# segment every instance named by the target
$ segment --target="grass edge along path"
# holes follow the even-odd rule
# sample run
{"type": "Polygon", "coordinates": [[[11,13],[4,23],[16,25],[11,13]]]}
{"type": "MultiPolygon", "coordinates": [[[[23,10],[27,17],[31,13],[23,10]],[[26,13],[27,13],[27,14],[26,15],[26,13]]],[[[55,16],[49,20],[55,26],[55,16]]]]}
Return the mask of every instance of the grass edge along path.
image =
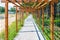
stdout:
{"type": "MultiPolygon", "coordinates": [[[[13,40],[17,33],[16,32],[16,22],[15,21],[13,22],[12,23],[8,28],[8,38],[9,36],[8,40],[13,40]]],[[[0,33],[0,39],[4,39],[3,40],[5,39],[5,32],[4,31],[0,33]]],[[[23,23],[21,24],[19,20],[18,23],[18,30],[20,30],[22,26],[20,26],[24,24],[23,23]]]]}
{"type": "MultiPolygon", "coordinates": [[[[11,23],[8,28],[8,40],[13,40],[17,34],[16,29],[16,21],[15,21],[11,23]]],[[[5,31],[3,30],[0,34],[0,40],[4,40],[5,38],[5,31]]],[[[22,24],[20,20],[18,20],[18,32],[22,27],[24,22],[22,24]]],[[[27,16],[24,14],[24,20],[23,21],[25,20],[27,16]]]]}

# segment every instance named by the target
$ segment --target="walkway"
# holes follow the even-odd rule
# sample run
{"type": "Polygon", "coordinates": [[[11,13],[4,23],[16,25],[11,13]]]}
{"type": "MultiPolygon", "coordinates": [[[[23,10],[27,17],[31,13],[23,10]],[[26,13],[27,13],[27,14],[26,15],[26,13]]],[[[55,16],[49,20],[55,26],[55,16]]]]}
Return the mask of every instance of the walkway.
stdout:
{"type": "Polygon", "coordinates": [[[35,22],[34,23],[34,18],[33,20],[32,15],[29,15],[31,16],[27,16],[29,17],[25,19],[24,25],[17,35],[14,39],[15,40],[44,40],[43,36],[42,35],[39,31],[35,22]]]}

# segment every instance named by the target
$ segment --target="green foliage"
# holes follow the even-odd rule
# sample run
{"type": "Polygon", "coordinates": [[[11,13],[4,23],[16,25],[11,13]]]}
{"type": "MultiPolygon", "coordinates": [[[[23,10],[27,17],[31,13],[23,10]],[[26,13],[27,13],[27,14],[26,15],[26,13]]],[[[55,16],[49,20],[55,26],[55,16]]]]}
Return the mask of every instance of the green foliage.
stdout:
{"type": "MultiPolygon", "coordinates": [[[[8,38],[9,36],[8,40],[13,40],[17,33],[16,30],[16,22],[14,22],[9,26],[8,30],[9,28],[8,33],[8,38]]],[[[1,38],[4,40],[5,39],[5,35],[3,31],[0,35],[0,39],[1,38]]],[[[21,29],[21,25],[22,25],[19,20],[18,25],[18,29],[20,30],[21,29]]]]}
{"type": "MultiPolygon", "coordinates": [[[[46,40],[51,40],[50,37],[50,26],[49,28],[50,24],[50,19],[48,18],[47,20],[46,16],[47,17],[45,14],[44,19],[44,32],[42,32],[43,35],[46,40]]],[[[55,20],[54,21],[55,26],[56,26],[60,27],[60,15],[57,15],[55,20]]],[[[54,34],[54,39],[59,39],[60,39],[59,34],[60,36],[60,31],[53,30],[55,31],[54,34]],[[55,37],[56,37],[57,38],[55,38],[55,37]]],[[[40,25],[38,27],[41,32],[42,30],[42,18],[40,18],[40,25]]],[[[35,16],[34,15],[34,19],[36,20],[36,24],[38,22],[35,16]]]]}
{"type": "Polygon", "coordinates": [[[13,6],[10,10],[11,12],[15,12],[16,10],[13,6]]]}
{"type": "Polygon", "coordinates": [[[44,26],[49,26],[50,24],[50,20],[46,20],[45,18],[44,22],[44,26]]]}
{"type": "MultiPolygon", "coordinates": [[[[26,7],[30,6],[31,8],[34,4],[34,2],[31,2],[27,3],[23,2],[22,5],[22,6],[26,7]]],[[[35,2],[37,4],[39,2],[35,2]]]]}
{"type": "Polygon", "coordinates": [[[5,8],[0,6],[0,13],[5,12],[5,8]]]}
{"type": "Polygon", "coordinates": [[[32,3],[23,3],[24,6],[32,6],[34,4],[32,3]]]}
{"type": "Polygon", "coordinates": [[[55,25],[59,27],[60,27],[60,20],[55,20],[55,25]]]}
{"type": "MultiPolygon", "coordinates": [[[[16,21],[12,22],[12,23],[8,28],[8,40],[13,40],[17,33],[16,30],[16,21]]],[[[22,24],[20,19],[19,21],[18,19],[18,32],[22,27],[24,22],[22,24]]],[[[0,39],[4,40],[5,38],[5,32],[4,31],[0,33],[0,39]]],[[[25,13],[24,14],[24,19],[27,17],[25,13]]],[[[25,20],[21,20],[23,21],[25,20]]]]}
{"type": "MultiPolygon", "coordinates": [[[[17,33],[16,30],[16,22],[13,22],[9,27],[9,40],[13,40],[17,33]]],[[[21,29],[21,25],[22,25],[19,20],[18,25],[18,29],[21,29]]]]}

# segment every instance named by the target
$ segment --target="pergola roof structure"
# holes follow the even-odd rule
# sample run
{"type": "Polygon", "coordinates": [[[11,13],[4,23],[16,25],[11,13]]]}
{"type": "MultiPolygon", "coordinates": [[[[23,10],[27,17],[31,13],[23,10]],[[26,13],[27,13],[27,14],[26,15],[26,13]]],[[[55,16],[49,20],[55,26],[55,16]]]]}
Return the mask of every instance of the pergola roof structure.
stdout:
{"type": "MultiPolygon", "coordinates": [[[[9,2],[14,4],[24,10],[24,11],[27,11],[28,10],[28,12],[31,12],[31,9],[32,9],[32,11],[35,11],[36,9],[39,9],[39,8],[43,7],[48,4],[49,2],[51,2],[51,1],[55,2],[55,3],[58,2],[58,0],[7,0],[9,2]],[[24,9],[25,9],[25,10],[24,9]]],[[[1,0],[2,3],[5,3],[6,0],[1,0]]]]}

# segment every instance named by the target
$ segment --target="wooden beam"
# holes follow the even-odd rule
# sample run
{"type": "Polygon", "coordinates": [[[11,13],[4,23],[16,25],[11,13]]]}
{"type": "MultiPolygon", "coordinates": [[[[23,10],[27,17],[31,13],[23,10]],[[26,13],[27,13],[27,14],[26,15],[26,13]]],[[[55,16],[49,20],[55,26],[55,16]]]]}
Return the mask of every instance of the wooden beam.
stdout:
{"type": "Polygon", "coordinates": [[[19,7],[21,7],[19,5],[15,4],[15,2],[10,0],[8,1],[10,2],[19,7]]]}
{"type": "Polygon", "coordinates": [[[1,0],[2,3],[5,3],[7,1],[5,0],[1,0]]]}
{"type": "Polygon", "coordinates": [[[16,0],[10,0],[8,1],[16,2],[16,0]]]}
{"type": "Polygon", "coordinates": [[[42,30],[44,33],[44,7],[42,7],[42,30]]]}
{"type": "Polygon", "coordinates": [[[22,3],[24,1],[20,0],[17,0],[17,2],[22,3]]]}
{"type": "MultiPolygon", "coordinates": [[[[17,7],[22,6],[20,3],[20,1],[14,0],[10,1],[12,0],[8,0],[17,6],[19,6],[17,7]],[[19,5],[17,5],[17,4],[18,4],[19,5]]],[[[21,0],[21,2],[22,2],[22,1],[21,0]]]]}
{"type": "Polygon", "coordinates": [[[29,3],[31,1],[29,0],[24,0],[25,3],[29,3]]]}
{"type": "Polygon", "coordinates": [[[55,3],[58,3],[58,0],[51,0],[55,3]]]}
{"type": "Polygon", "coordinates": [[[51,1],[50,4],[51,8],[51,12],[50,23],[50,28],[51,40],[54,40],[54,2],[51,1]]]}
{"type": "Polygon", "coordinates": [[[44,0],[45,3],[46,1],[46,3],[50,1],[48,0],[44,0]]]}
{"type": "Polygon", "coordinates": [[[38,9],[47,5],[49,3],[45,3],[43,4],[39,7],[38,8],[38,9]]]}
{"type": "Polygon", "coordinates": [[[31,2],[36,2],[38,0],[31,0],[31,2]]]}
{"type": "Polygon", "coordinates": [[[38,5],[37,4],[35,8],[40,8],[41,4],[43,5],[42,6],[48,3],[50,1],[46,0],[41,1],[43,0],[38,0],[39,4],[38,5]],[[44,4],[42,4],[43,2],[44,4]]]}
{"type": "Polygon", "coordinates": [[[39,0],[38,0],[39,4],[38,4],[34,7],[36,8],[44,2],[45,1],[39,0]]]}
{"type": "MultiPolygon", "coordinates": [[[[2,3],[5,3],[6,0],[1,0],[2,3]]],[[[11,1],[16,2],[16,0],[8,0],[8,2],[11,1]]]]}
{"type": "Polygon", "coordinates": [[[21,5],[23,1],[21,0],[22,1],[19,0],[17,1],[16,2],[22,7],[24,6],[21,5]]]}
{"type": "Polygon", "coordinates": [[[18,18],[17,17],[18,13],[17,6],[16,7],[16,32],[18,32],[18,18]]]}
{"type": "Polygon", "coordinates": [[[8,40],[8,0],[6,0],[5,3],[5,40],[8,40]]]}
{"type": "Polygon", "coordinates": [[[35,7],[36,3],[37,2],[35,2],[32,7],[33,9],[35,7]]]}

